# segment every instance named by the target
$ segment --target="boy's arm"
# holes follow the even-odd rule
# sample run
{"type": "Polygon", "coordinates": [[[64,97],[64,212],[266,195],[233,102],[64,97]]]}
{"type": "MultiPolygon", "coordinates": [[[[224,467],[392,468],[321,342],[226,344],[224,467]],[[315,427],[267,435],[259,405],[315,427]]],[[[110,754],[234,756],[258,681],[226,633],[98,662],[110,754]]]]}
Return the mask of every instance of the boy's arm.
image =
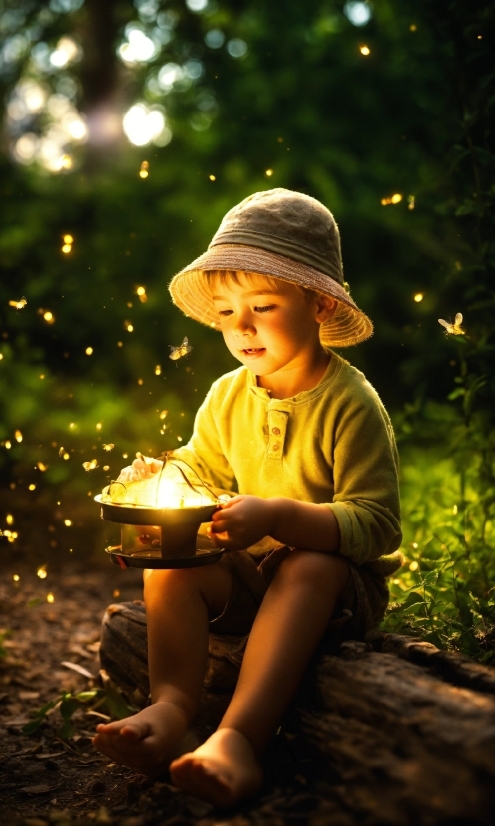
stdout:
{"type": "Polygon", "coordinates": [[[340,552],[357,565],[375,560],[398,549],[401,542],[400,511],[398,477],[398,456],[392,427],[388,416],[375,391],[367,382],[360,390],[348,399],[346,404],[342,406],[335,430],[333,453],[334,496],[332,502],[324,504],[334,515],[339,525],[340,535],[340,552]]]}

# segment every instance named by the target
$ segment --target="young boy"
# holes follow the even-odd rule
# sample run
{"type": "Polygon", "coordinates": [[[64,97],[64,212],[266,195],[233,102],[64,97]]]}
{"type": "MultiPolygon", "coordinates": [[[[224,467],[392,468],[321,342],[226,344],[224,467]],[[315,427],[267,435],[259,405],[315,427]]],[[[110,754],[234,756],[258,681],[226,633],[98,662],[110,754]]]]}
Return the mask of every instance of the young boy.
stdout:
{"type": "MultiPolygon", "coordinates": [[[[94,745],[110,758],[151,776],[169,768],[173,782],[185,791],[220,806],[229,806],[258,790],[263,780],[258,758],[276,730],[320,641],[361,637],[381,620],[389,597],[384,577],[400,567],[400,559],[378,559],[396,550],[401,543],[396,449],[390,421],[376,393],[362,374],[328,348],[355,344],[371,336],[372,324],[349,297],[343,277],[338,229],[330,212],[316,200],[296,192],[276,188],[250,196],[227,213],[207,252],[173,278],[170,288],[174,302],[188,315],[222,331],[227,347],[242,366],[215,382],[198,412],[191,441],[176,452],[217,488],[240,492],[214,514],[211,531],[215,544],[228,550],[219,563],[199,568],[150,572],[145,584],[152,705],[126,720],[98,726],[94,745]],[[209,629],[220,633],[249,634],[236,690],[218,730],[197,750],[176,759],[180,744],[197,711],[207,662],[209,629]]],[[[159,469],[162,463],[137,460],[122,472],[121,479],[145,478],[159,469]]]]}

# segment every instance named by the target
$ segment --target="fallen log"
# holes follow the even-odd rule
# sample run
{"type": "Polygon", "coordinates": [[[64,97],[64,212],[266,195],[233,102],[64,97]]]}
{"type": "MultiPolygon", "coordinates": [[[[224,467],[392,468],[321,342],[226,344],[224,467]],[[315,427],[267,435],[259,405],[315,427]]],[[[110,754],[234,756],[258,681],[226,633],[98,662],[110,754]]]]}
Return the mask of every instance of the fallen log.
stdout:
{"type": "MultiPolygon", "coordinates": [[[[281,798],[258,800],[255,820],[261,816],[267,823],[297,811],[303,789],[306,809],[303,822],[315,826],[333,823],[405,826],[439,824],[487,825],[495,821],[495,671],[456,654],[447,653],[411,637],[380,633],[369,642],[343,642],[338,654],[319,654],[312,663],[271,752],[271,782],[285,787],[281,798]]],[[[102,667],[128,699],[141,707],[148,699],[145,614],[142,604],[126,603],[109,607],[103,623],[101,653],[102,667]]],[[[211,635],[208,666],[197,727],[204,737],[219,720],[230,699],[243,656],[240,638],[211,635]]]]}

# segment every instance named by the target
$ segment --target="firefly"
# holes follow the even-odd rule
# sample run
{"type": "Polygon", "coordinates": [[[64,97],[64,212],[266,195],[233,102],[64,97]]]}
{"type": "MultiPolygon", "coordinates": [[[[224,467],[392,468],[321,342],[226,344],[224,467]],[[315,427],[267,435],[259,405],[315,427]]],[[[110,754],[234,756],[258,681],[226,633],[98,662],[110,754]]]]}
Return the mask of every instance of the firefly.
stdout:
{"type": "Polygon", "coordinates": [[[88,472],[89,472],[98,467],[98,464],[96,459],[90,460],[92,461],[82,463],[83,468],[88,472]]]}
{"type": "Polygon", "coordinates": [[[70,234],[64,234],[63,239],[64,243],[61,249],[63,253],[67,254],[71,252],[74,239],[70,234]]]}
{"type": "Polygon", "coordinates": [[[184,337],[182,344],[176,347],[171,345],[167,345],[170,347],[171,351],[169,358],[175,361],[187,355],[191,352],[193,348],[189,345],[188,341],[188,337],[184,337]]]}
{"type": "Polygon", "coordinates": [[[106,452],[110,452],[114,447],[114,444],[112,443],[108,443],[110,444],[103,444],[103,448],[106,452]]]}
{"type": "Polygon", "coordinates": [[[438,319],[438,323],[444,327],[446,331],[446,334],[457,335],[465,335],[465,330],[462,329],[461,325],[463,320],[463,316],[461,313],[457,313],[455,317],[454,323],[448,322],[443,319],[438,319]]]}
{"type": "Polygon", "coordinates": [[[139,176],[143,179],[147,178],[149,174],[149,162],[145,160],[145,161],[142,162],[140,169],[139,176]]]}
{"type": "Polygon", "coordinates": [[[27,299],[23,296],[20,300],[16,301],[17,300],[10,300],[8,305],[13,307],[17,310],[21,310],[25,307],[27,303],[27,299]]]}
{"type": "Polygon", "coordinates": [[[403,197],[400,193],[395,193],[389,197],[385,197],[381,199],[381,203],[382,205],[397,204],[401,202],[403,197]]]}

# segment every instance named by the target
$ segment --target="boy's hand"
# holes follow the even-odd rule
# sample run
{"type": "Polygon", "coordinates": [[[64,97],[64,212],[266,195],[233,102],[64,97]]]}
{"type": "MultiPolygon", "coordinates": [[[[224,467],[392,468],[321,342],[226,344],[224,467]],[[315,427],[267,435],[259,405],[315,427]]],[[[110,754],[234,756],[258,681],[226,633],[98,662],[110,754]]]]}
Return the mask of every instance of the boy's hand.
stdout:
{"type": "Polygon", "coordinates": [[[274,518],[273,508],[269,501],[259,497],[242,495],[234,497],[226,503],[221,505],[212,517],[211,535],[214,542],[218,547],[223,547],[229,550],[240,550],[254,544],[265,536],[270,535],[273,528],[274,518]]]}
{"type": "Polygon", "coordinates": [[[121,482],[136,481],[149,478],[159,472],[163,464],[161,460],[145,457],[141,455],[141,458],[137,458],[133,461],[131,466],[128,466],[121,470],[119,477],[116,481],[121,482]]]}

